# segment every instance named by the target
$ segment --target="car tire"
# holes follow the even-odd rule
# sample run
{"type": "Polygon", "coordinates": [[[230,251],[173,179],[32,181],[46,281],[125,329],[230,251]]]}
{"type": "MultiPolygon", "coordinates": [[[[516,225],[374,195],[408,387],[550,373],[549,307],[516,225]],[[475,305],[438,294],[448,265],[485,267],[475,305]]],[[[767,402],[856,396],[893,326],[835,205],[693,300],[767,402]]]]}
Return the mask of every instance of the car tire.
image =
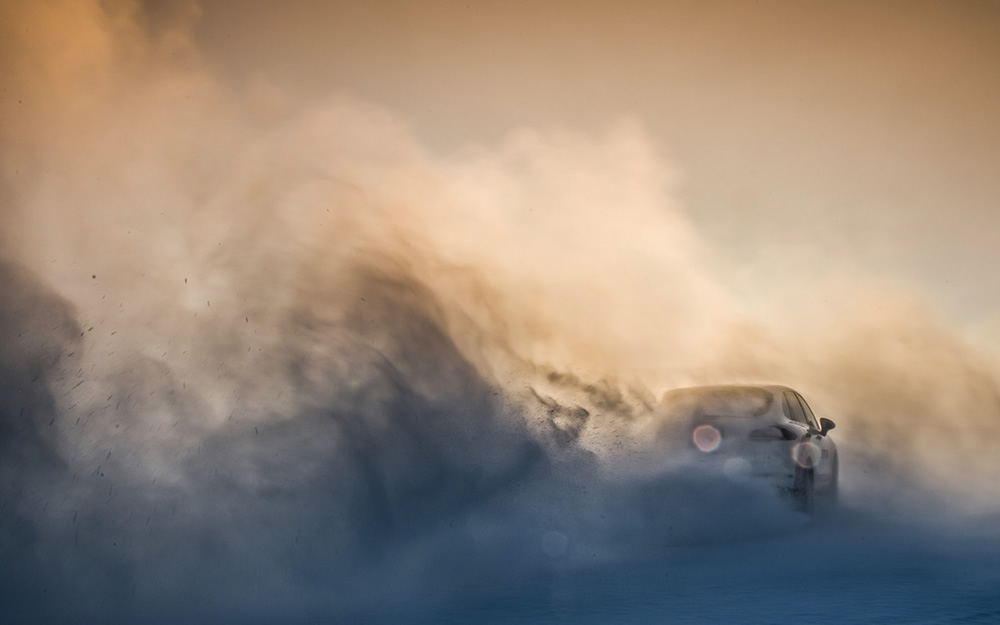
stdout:
{"type": "Polygon", "coordinates": [[[829,504],[833,505],[837,504],[839,495],[839,460],[835,454],[833,462],[832,478],[827,497],[829,504]]]}
{"type": "Polygon", "coordinates": [[[815,474],[813,468],[807,468],[797,467],[792,490],[793,498],[796,510],[812,516],[815,510],[815,474]]]}

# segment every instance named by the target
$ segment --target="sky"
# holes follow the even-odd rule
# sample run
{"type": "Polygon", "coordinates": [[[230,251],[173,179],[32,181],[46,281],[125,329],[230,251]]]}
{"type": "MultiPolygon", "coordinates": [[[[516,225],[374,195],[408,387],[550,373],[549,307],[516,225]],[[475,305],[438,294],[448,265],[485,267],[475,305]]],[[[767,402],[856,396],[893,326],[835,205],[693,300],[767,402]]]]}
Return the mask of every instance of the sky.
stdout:
{"type": "Polygon", "coordinates": [[[268,82],[307,96],[322,96],[333,90],[358,94],[393,109],[425,142],[444,150],[494,140],[521,126],[555,126],[594,131],[624,116],[640,121],[675,170],[674,192],[718,256],[723,278],[753,301],[754,293],[782,291],[782,305],[789,305],[789,289],[807,289],[813,279],[862,274],[924,294],[952,320],[979,329],[995,326],[1000,294],[991,272],[998,259],[993,233],[998,229],[1000,129],[994,118],[1000,104],[1000,41],[994,36],[1000,10],[993,2],[586,2],[409,2],[387,3],[291,2],[278,10],[269,2],[222,2],[203,6],[195,36],[209,63],[234,82],[268,82]]]}

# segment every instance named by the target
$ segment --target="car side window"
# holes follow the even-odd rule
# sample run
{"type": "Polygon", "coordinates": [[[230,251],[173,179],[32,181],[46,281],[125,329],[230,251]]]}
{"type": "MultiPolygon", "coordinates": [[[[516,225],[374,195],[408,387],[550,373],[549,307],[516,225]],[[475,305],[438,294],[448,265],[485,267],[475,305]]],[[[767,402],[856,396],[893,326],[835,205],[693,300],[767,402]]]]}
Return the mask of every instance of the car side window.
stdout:
{"type": "Polygon", "coordinates": [[[819,430],[820,428],[816,418],[808,404],[802,396],[797,393],[796,394],[801,404],[802,408],[810,426],[816,430],[819,430]]]}
{"type": "Polygon", "coordinates": [[[803,411],[801,405],[793,393],[786,391],[783,394],[783,407],[787,416],[794,421],[801,423],[808,426],[809,424],[803,411]]]}

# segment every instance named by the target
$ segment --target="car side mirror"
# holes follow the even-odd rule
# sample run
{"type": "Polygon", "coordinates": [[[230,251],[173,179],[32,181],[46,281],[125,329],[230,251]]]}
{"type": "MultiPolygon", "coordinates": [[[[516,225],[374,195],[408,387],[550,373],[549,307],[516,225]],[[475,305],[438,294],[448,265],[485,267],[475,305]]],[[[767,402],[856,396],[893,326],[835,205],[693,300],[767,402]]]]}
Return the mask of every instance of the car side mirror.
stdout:
{"type": "Polygon", "coordinates": [[[820,421],[821,428],[820,435],[826,435],[828,432],[836,427],[835,423],[831,419],[825,418],[821,418],[820,421]]]}

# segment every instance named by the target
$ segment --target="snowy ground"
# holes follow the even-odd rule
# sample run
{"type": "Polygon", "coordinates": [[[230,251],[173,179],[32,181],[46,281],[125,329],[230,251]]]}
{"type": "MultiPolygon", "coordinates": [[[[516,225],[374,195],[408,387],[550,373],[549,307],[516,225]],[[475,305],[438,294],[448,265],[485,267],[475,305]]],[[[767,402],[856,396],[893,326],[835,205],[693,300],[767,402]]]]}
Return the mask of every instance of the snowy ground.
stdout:
{"type": "Polygon", "coordinates": [[[1000,539],[996,527],[892,523],[848,507],[830,518],[793,533],[739,541],[665,548],[645,559],[550,573],[471,597],[456,596],[455,603],[425,622],[534,623],[965,623],[987,624],[1000,622],[1000,539]]]}
{"type": "Polygon", "coordinates": [[[976,517],[916,499],[847,491],[837,507],[812,520],[755,491],[671,472],[648,480],[619,481],[589,490],[584,497],[560,499],[558,489],[573,490],[551,479],[525,486],[505,502],[441,516],[419,531],[379,533],[369,549],[344,544],[332,525],[335,513],[310,490],[246,494],[206,491],[145,503],[137,492],[87,491],[75,503],[21,504],[21,519],[35,505],[33,520],[9,524],[7,558],[2,569],[4,623],[456,623],[851,623],[1000,624],[1000,524],[996,517],[976,517]]]}

